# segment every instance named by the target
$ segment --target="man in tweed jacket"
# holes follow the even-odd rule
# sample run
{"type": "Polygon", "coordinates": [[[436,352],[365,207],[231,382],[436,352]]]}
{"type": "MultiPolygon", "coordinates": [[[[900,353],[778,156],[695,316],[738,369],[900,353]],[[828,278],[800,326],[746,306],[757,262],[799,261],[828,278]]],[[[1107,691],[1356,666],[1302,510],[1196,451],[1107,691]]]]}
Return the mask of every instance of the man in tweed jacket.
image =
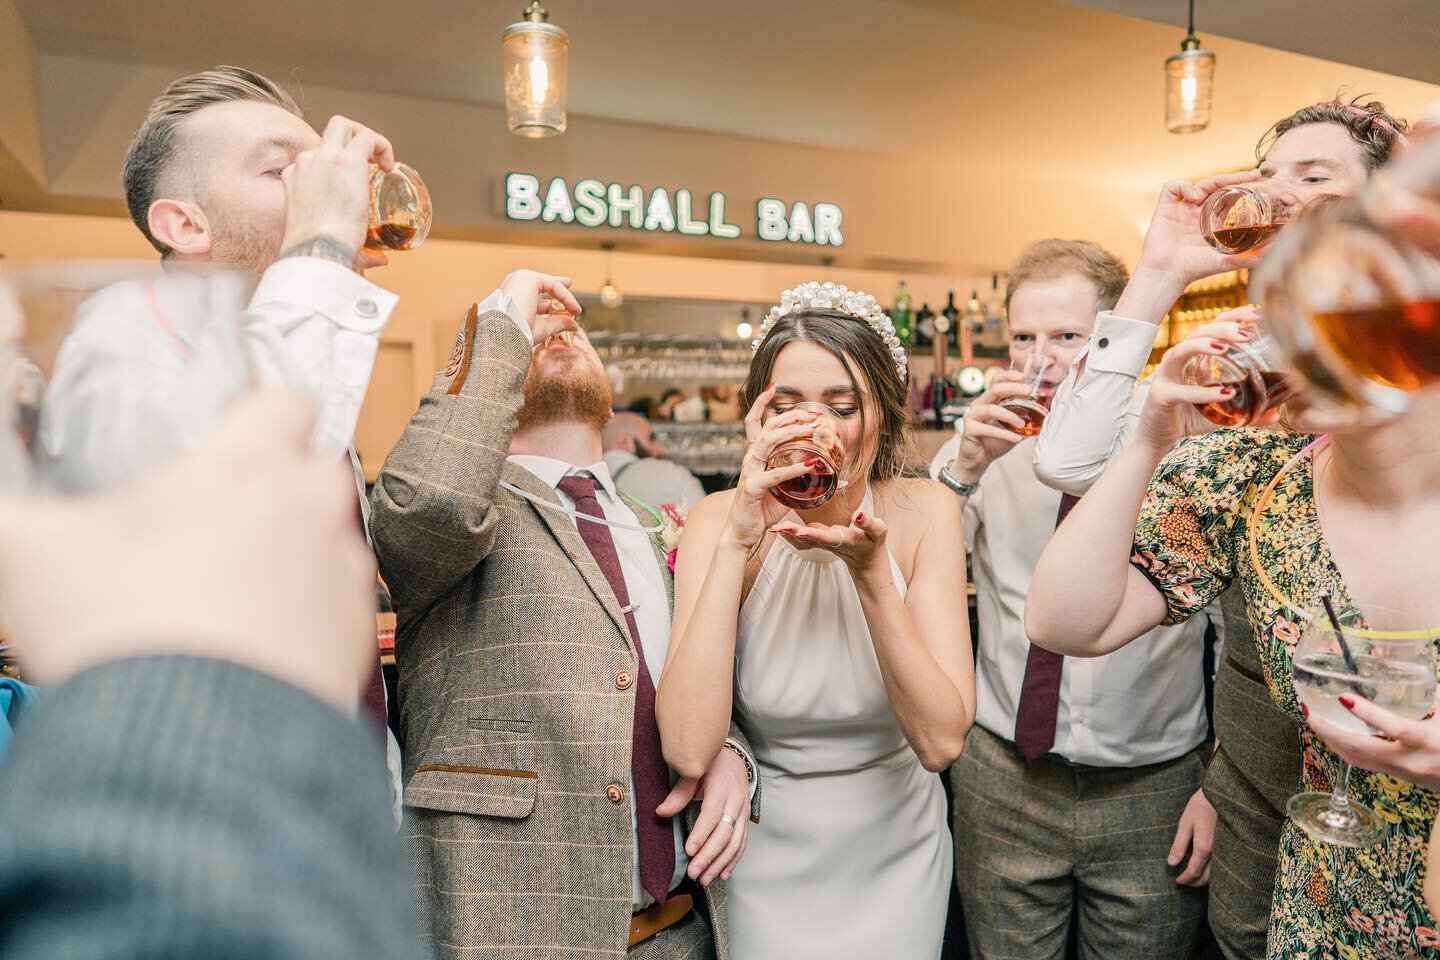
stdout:
{"type": "Polygon", "coordinates": [[[628,954],[648,958],[727,957],[723,886],[713,878],[730,870],[743,849],[746,817],[757,809],[745,745],[730,743],[699,782],[681,780],[663,801],[664,884],[655,885],[656,810],[640,809],[647,768],[671,783],[642,694],[660,672],[669,631],[671,583],[659,543],[636,528],[653,522],[645,509],[616,495],[601,456],[600,429],[609,414],[610,390],[600,361],[573,319],[579,310],[563,279],[520,270],[467,317],[454,353],[388,458],[373,492],[372,536],[399,615],[396,642],[405,780],[405,835],[413,849],[417,908],[423,936],[439,957],[545,958],[628,954]],[[669,821],[699,793],[688,835],[669,821]],[[629,603],[616,599],[616,553],[629,603]],[[601,508],[609,526],[575,517],[601,508]],[[592,554],[596,535],[607,542],[592,554]]]}

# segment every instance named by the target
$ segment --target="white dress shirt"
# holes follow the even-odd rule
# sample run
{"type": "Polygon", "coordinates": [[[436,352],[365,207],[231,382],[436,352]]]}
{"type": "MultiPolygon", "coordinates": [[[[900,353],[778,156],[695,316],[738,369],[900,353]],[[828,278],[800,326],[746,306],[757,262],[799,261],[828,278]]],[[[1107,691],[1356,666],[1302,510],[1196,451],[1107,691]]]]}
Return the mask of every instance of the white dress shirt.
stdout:
{"type": "Polygon", "coordinates": [[[221,406],[249,380],[298,387],[313,393],[319,409],[314,448],[339,458],[349,449],[382,331],[398,299],[352,271],[325,259],[297,257],[279,260],[265,272],[237,324],[215,323],[208,311],[194,309],[196,304],[215,303],[227,292],[224,282],[176,269],[153,281],[124,281],[104,288],[78,308],[69,335],[60,348],[41,414],[39,438],[59,485],[75,492],[111,486],[131,478],[208,429],[221,406]]]}
{"type": "Polygon", "coordinates": [[[688,469],[673,461],[662,458],[642,458],[626,450],[612,449],[603,455],[619,490],[649,505],[657,507],[672,503],[687,511],[705,496],[702,485],[688,469]]]}
{"type": "Polygon", "coordinates": [[[1100,311],[1087,345],[1072,362],[1068,376],[1056,392],[1034,451],[1034,464],[1037,475],[1050,487],[1077,496],[1083,495],[1099,477],[1133,431],[1144,399],[1143,390],[1137,393],[1136,382],[1147,364],[1158,330],[1157,326],[1100,311]]]}
{"type": "MultiPolygon", "coordinates": [[[[532,455],[511,455],[507,460],[525,469],[554,490],[561,503],[573,509],[575,503],[557,487],[564,477],[588,471],[597,482],[596,496],[605,519],[628,526],[606,528],[613,538],[638,629],[646,666],[653,681],[657,683],[668,651],[672,622],[667,590],[651,538],[639,528],[646,525],[619,496],[608,466],[602,461],[581,468],[555,458],[532,455]]],[[[676,816],[673,824],[676,862],[671,884],[673,890],[684,878],[689,860],[685,850],[682,817],[676,816]]],[[[634,857],[633,908],[639,911],[654,902],[640,882],[638,841],[632,845],[634,857]]],[[[633,817],[635,813],[635,795],[632,782],[629,798],[633,817]]]]}
{"type": "MultiPolygon", "coordinates": [[[[1198,746],[1207,735],[1203,658],[1206,617],[1196,616],[1183,625],[1158,628],[1115,652],[1095,659],[1064,658],[1053,752],[1074,763],[1106,767],[1131,767],[1173,759],[1198,746]]],[[[979,622],[976,723],[996,735],[1013,742],[1019,702],[1030,646],[1024,630],[1024,605],[1035,567],[1055,528],[1061,494],[1040,482],[1033,465],[1035,438],[1028,438],[992,463],[965,505],[965,538],[972,553],[979,622]]],[[[930,465],[932,477],[957,454],[964,422],[958,421],[957,435],[943,445],[930,465]]]]}

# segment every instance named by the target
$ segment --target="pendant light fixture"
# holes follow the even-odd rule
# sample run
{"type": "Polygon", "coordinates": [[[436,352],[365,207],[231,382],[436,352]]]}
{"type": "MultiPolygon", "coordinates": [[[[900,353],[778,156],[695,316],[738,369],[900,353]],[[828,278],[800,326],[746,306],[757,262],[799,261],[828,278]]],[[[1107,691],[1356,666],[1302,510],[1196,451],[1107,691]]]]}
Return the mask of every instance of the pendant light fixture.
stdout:
{"type": "Polygon", "coordinates": [[[1200,43],[1194,32],[1194,0],[1189,0],[1189,28],[1179,53],[1171,56],[1165,61],[1166,81],[1166,127],[1170,133],[1189,133],[1201,131],[1209,125],[1212,107],[1215,54],[1200,49],[1200,43]]]}
{"type": "Polygon", "coordinates": [[[623,295],[613,281],[613,273],[612,269],[614,244],[608,242],[601,245],[601,249],[606,252],[606,266],[605,271],[606,279],[599,292],[600,300],[603,306],[612,309],[620,307],[623,302],[623,295]]]}
{"type": "Polygon", "coordinates": [[[565,30],[548,22],[549,12],[536,0],[532,0],[519,21],[508,26],[502,36],[505,93],[508,127],[511,132],[526,138],[541,138],[559,135],[566,130],[566,87],[569,38],[565,30]]]}
{"type": "Polygon", "coordinates": [[[749,307],[742,307],[740,316],[741,320],[736,326],[735,330],[737,338],[743,341],[749,341],[753,334],[753,327],[750,321],[750,311],[749,307]]]}

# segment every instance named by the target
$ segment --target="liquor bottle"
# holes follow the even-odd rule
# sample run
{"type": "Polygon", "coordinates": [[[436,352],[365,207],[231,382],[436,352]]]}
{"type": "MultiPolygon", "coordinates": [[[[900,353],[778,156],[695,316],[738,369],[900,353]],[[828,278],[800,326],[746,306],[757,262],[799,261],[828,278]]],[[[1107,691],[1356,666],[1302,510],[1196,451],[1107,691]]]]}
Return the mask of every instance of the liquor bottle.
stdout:
{"type": "Polygon", "coordinates": [[[906,282],[902,276],[899,282],[899,288],[896,294],[892,316],[897,336],[903,344],[910,345],[913,336],[912,323],[911,298],[907,288],[906,282]]]}
{"type": "Polygon", "coordinates": [[[984,326],[984,314],[981,302],[978,295],[978,290],[972,290],[972,294],[965,306],[962,317],[963,335],[966,339],[962,340],[961,348],[962,358],[966,365],[970,365],[973,361],[974,347],[981,342],[984,326]]]}
{"type": "Polygon", "coordinates": [[[922,307],[915,315],[913,324],[914,344],[917,349],[924,349],[930,347],[933,341],[935,333],[934,322],[935,315],[930,309],[927,303],[922,303],[922,307]]]}
{"type": "Polygon", "coordinates": [[[949,343],[953,345],[959,345],[969,340],[962,330],[961,315],[955,301],[955,295],[953,289],[948,294],[947,303],[941,314],[948,320],[948,327],[947,332],[949,343]]]}
{"type": "Polygon", "coordinates": [[[998,273],[992,275],[992,291],[984,306],[983,331],[981,337],[982,346],[992,349],[1003,349],[1008,345],[1004,327],[1004,300],[998,286],[998,273]]]}

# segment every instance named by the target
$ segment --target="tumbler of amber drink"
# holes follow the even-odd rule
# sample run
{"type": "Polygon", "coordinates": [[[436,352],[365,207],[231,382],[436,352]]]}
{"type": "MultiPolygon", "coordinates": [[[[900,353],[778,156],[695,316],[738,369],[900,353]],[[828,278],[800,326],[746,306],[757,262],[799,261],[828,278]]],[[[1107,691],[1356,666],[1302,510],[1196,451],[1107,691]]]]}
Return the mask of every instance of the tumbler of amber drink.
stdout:
{"type": "Polygon", "coordinates": [[[840,416],[832,407],[818,402],[801,402],[770,415],[797,409],[819,413],[810,435],[791,439],[777,445],[767,459],[766,470],[772,470],[802,462],[815,461],[809,472],[770,488],[769,492],[781,503],[797,510],[814,509],[826,503],[837,492],[844,459],[844,449],[839,430],[840,416]]]}
{"type": "Polygon", "coordinates": [[[1377,223],[1356,200],[1347,200],[1305,217],[1281,238],[1256,273],[1253,287],[1265,310],[1269,330],[1287,357],[1286,365],[1305,377],[1307,399],[1316,396],[1345,408],[1370,408],[1396,414],[1409,408],[1413,392],[1440,382],[1440,260],[1377,223]]]}
{"type": "Polygon", "coordinates": [[[1025,437],[1038,435],[1048,414],[1049,394],[1046,390],[1046,374],[1051,365],[1050,357],[1032,353],[1027,359],[1024,368],[1024,382],[1030,392],[1025,396],[1005,398],[998,403],[999,407],[1019,417],[1023,421],[1020,427],[1003,424],[1008,429],[1025,437]]]}
{"type": "Polygon", "coordinates": [[[417,171],[404,163],[397,163],[389,174],[373,164],[370,169],[370,197],[369,222],[365,246],[374,249],[401,251],[415,249],[427,238],[432,223],[433,209],[427,187],[417,171]]]}
{"type": "Polygon", "coordinates": [[[1209,195],[1202,205],[1200,213],[1203,236],[1208,244],[1221,253],[1233,255],[1253,249],[1265,243],[1283,225],[1298,216],[1302,205],[1285,185],[1272,182],[1260,182],[1220,188],[1209,195]]]}
{"type": "Polygon", "coordinates": [[[1270,414],[1296,393],[1294,379],[1283,372],[1273,370],[1264,358],[1265,348],[1262,342],[1252,346],[1233,344],[1224,355],[1208,355],[1193,357],[1182,370],[1182,379],[1186,384],[1230,387],[1233,391],[1227,399],[1197,405],[1205,418],[1222,427],[1236,427],[1267,422],[1274,419],[1270,414]]]}

